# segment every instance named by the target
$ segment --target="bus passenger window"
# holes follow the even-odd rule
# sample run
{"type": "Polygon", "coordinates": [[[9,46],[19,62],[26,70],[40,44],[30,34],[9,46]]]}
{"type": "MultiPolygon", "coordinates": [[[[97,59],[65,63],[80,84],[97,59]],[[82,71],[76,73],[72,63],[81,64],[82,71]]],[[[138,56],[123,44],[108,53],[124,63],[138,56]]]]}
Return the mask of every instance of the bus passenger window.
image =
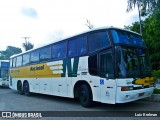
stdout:
{"type": "Polygon", "coordinates": [[[29,64],[30,58],[30,53],[25,54],[23,55],[23,59],[22,64],[25,65],[29,64]]]}
{"type": "Polygon", "coordinates": [[[78,55],[85,55],[87,52],[87,45],[86,36],[84,36],[79,38],[78,38],[77,43],[77,47],[78,49],[77,48],[78,55]]]}
{"type": "Polygon", "coordinates": [[[62,43],[54,44],[52,47],[52,58],[55,59],[61,59],[66,57],[66,42],[60,42],[62,43]]]}
{"type": "Polygon", "coordinates": [[[17,59],[16,63],[16,67],[18,67],[22,66],[22,56],[18,56],[17,59]]]}
{"type": "Polygon", "coordinates": [[[95,51],[99,49],[101,49],[110,45],[109,39],[107,35],[107,34],[106,30],[105,32],[100,32],[89,34],[88,38],[89,50],[90,53],[95,51]]]}
{"type": "Polygon", "coordinates": [[[68,56],[70,57],[81,56],[86,54],[87,50],[87,44],[86,37],[85,36],[81,36],[79,37],[78,37],[74,39],[69,41],[68,50],[68,56]]]}
{"type": "Polygon", "coordinates": [[[51,47],[50,46],[40,49],[40,61],[46,61],[51,59],[51,47]]]}
{"type": "Polygon", "coordinates": [[[38,50],[31,52],[31,58],[30,62],[33,63],[40,61],[39,60],[39,50],[38,50]]]}
{"type": "Polygon", "coordinates": [[[68,48],[69,46],[68,51],[68,56],[71,57],[77,56],[77,43],[76,39],[72,39],[74,40],[70,40],[69,43],[68,48]]]}

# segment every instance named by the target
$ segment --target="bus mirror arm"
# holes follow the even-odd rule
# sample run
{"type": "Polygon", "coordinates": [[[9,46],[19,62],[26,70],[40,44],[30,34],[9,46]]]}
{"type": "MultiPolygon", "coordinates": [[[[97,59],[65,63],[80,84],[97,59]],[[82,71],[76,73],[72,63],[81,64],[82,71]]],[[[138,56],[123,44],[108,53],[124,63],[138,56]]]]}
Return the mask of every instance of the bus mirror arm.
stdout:
{"type": "Polygon", "coordinates": [[[101,74],[100,77],[102,78],[106,78],[106,80],[108,80],[114,77],[113,76],[112,74],[101,74]]]}
{"type": "Polygon", "coordinates": [[[109,80],[109,74],[106,74],[106,80],[109,80]]]}
{"type": "Polygon", "coordinates": [[[105,78],[106,76],[106,80],[113,79],[114,78],[114,74],[106,74],[105,78]]]}

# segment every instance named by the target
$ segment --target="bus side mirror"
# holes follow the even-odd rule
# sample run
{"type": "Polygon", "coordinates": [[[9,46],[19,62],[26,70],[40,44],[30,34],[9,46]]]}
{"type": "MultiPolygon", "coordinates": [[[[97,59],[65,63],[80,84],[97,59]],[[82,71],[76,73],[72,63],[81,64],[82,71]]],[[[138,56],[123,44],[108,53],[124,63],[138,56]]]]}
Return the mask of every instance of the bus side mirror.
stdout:
{"type": "Polygon", "coordinates": [[[110,79],[114,79],[114,74],[106,74],[106,78],[107,80],[110,79]]]}

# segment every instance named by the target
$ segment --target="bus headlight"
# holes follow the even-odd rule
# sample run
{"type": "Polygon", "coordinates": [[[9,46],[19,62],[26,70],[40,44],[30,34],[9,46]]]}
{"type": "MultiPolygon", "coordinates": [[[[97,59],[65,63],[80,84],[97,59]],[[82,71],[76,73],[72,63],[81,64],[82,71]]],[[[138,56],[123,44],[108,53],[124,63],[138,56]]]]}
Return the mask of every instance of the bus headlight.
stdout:
{"type": "Polygon", "coordinates": [[[122,88],[121,86],[121,91],[128,91],[133,90],[133,86],[123,86],[122,88]]]}

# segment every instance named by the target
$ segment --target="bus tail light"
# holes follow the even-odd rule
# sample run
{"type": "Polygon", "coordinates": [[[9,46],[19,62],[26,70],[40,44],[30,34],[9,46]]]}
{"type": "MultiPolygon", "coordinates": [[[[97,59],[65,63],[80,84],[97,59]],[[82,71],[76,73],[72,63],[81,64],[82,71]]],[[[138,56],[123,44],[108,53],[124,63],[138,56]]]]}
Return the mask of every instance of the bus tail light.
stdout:
{"type": "Polygon", "coordinates": [[[121,91],[126,91],[133,90],[133,86],[123,86],[122,88],[121,86],[121,91]]]}

